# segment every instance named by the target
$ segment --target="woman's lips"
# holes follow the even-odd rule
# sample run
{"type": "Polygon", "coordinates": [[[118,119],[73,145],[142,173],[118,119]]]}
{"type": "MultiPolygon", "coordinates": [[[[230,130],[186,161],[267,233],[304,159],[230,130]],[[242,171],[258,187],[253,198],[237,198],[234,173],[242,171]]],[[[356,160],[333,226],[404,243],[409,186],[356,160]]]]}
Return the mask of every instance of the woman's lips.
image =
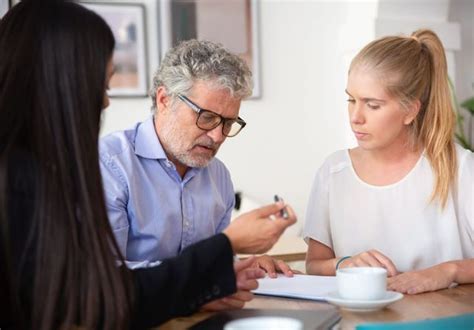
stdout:
{"type": "Polygon", "coordinates": [[[363,139],[367,136],[369,135],[366,133],[354,131],[355,137],[358,139],[363,139]]]}

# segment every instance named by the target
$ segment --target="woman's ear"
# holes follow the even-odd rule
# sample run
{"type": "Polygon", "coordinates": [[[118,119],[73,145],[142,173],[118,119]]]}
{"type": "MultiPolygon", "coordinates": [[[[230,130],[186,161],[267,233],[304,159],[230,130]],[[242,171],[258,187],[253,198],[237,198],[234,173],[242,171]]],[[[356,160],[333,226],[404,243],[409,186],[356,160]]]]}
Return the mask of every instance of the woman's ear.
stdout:
{"type": "Polygon", "coordinates": [[[404,120],[404,124],[406,125],[410,125],[414,120],[418,114],[420,110],[421,106],[421,104],[420,100],[416,100],[412,102],[411,101],[410,107],[409,105],[408,111],[405,116],[404,120]]]}

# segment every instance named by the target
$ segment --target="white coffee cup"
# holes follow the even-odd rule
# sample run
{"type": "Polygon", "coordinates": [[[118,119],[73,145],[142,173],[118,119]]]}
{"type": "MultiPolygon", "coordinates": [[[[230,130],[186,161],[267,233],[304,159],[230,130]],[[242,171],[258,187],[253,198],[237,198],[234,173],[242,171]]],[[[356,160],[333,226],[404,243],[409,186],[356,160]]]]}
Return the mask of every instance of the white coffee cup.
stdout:
{"type": "Polygon", "coordinates": [[[303,330],[303,325],[302,321],[293,318],[272,316],[258,316],[254,317],[244,318],[232,321],[224,325],[224,330],[241,330],[254,329],[277,330],[303,330]]]}
{"type": "Polygon", "coordinates": [[[375,300],[383,298],[386,293],[387,281],[387,273],[386,269],[378,267],[348,267],[348,268],[337,269],[336,276],[337,286],[339,295],[341,298],[353,300],[375,300]]]}

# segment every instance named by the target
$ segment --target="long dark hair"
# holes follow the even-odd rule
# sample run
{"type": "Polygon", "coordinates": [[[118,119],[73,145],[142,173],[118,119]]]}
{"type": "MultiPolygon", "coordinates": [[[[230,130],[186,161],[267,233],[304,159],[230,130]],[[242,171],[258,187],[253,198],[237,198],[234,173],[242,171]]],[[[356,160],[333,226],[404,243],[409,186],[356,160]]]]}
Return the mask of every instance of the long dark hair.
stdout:
{"type": "MultiPolygon", "coordinates": [[[[131,300],[130,281],[125,267],[117,267],[116,260],[121,257],[107,219],[99,167],[97,146],[101,111],[106,84],[106,67],[114,49],[114,39],[110,28],[98,15],[77,4],[66,1],[25,1],[12,8],[0,22],[0,217],[3,243],[8,237],[7,186],[9,158],[15,149],[26,150],[33,159],[36,167],[35,201],[30,230],[30,250],[35,252],[31,321],[35,328],[47,329],[61,327],[83,326],[87,328],[105,328],[112,329],[126,327],[130,313],[131,300]]],[[[3,244],[2,249],[8,260],[8,244],[3,244]]]]}

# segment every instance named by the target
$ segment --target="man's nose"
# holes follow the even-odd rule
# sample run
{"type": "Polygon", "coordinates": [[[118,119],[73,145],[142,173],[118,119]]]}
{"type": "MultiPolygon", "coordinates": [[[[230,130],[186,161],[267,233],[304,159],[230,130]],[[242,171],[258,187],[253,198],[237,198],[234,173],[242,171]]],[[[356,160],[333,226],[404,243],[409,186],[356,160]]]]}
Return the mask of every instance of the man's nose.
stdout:
{"type": "Polygon", "coordinates": [[[207,135],[212,139],[214,143],[221,143],[225,140],[226,136],[224,135],[222,131],[223,123],[222,123],[218,125],[218,126],[211,130],[207,132],[207,135]]]}

